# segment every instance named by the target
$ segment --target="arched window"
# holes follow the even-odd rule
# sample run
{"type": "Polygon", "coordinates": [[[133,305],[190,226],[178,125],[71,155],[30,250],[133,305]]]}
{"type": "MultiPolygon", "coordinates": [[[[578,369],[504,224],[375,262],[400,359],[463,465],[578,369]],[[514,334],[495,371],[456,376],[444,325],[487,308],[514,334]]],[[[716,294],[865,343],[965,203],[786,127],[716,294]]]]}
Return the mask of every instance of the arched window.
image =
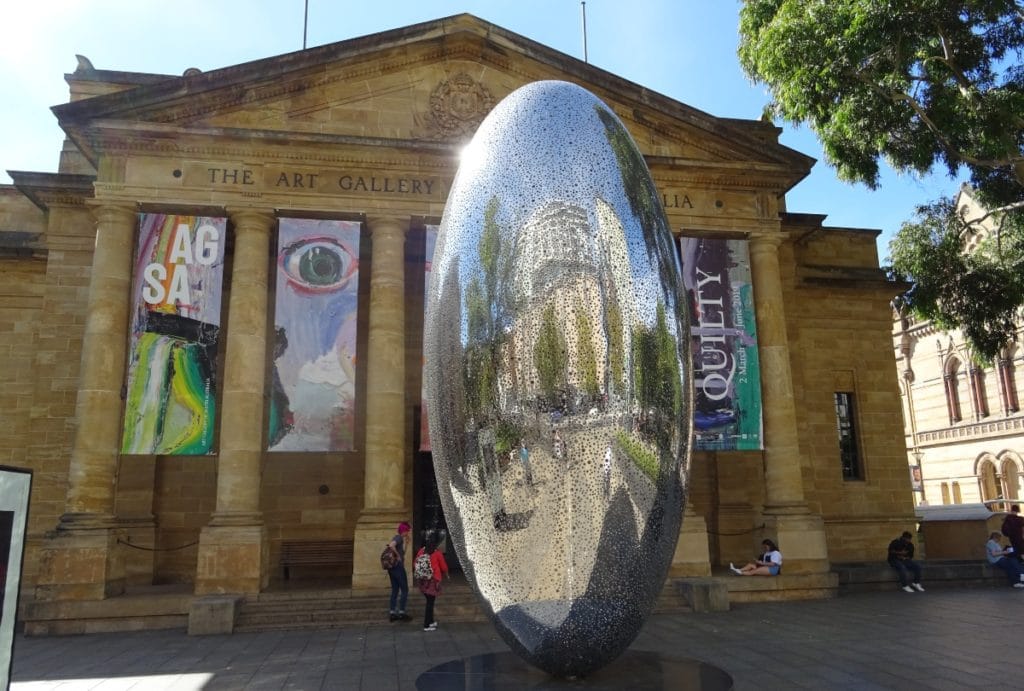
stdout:
{"type": "Polygon", "coordinates": [[[1000,387],[1000,392],[1004,410],[1008,414],[1015,413],[1020,410],[1015,375],[1015,368],[1013,363],[1014,351],[1003,351],[997,360],[997,368],[1000,387]]]}
{"type": "Polygon", "coordinates": [[[1016,460],[1011,457],[1003,457],[1001,465],[1002,497],[1006,498],[1009,502],[1014,502],[1020,498],[1020,468],[1016,460]]]}
{"type": "Polygon", "coordinates": [[[1003,499],[1001,482],[995,464],[991,459],[987,459],[978,464],[978,475],[981,498],[983,502],[1003,499]]]}
{"type": "Polygon", "coordinates": [[[969,369],[969,378],[973,408],[976,419],[988,417],[989,413],[989,408],[985,384],[985,373],[983,369],[972,363],[969,369]]]}
{"type": "Polygon", "coordinates": [[[949,423],[953,424],[962,420],[959,390],[959,379],[960,361],[955,357],[951,357],[946,364],[944,372],[944,381],[949,423]]]}
{"type": "Polygon", "coordinates": [[[943,505],[947,505],[950,504],[950,493],[949,484],[946,482],[942,482],[940,486],[942,501],[943,505]]]}

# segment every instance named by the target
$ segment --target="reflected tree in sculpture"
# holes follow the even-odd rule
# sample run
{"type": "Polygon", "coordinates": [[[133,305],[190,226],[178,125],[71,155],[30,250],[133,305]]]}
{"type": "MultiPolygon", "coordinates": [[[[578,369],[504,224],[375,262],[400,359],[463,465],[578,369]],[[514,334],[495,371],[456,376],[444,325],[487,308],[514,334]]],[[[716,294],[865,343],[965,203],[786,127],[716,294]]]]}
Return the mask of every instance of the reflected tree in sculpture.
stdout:
{"type": "Polygon", "coordinates": [[[644,159],[616,115],[588,91],[565,82],[536,82],[512,93],[488,116],[469,145],[449,197],[433,259],[425,337],[427,401],[438,483],[453,541],[470,580],[506,642],[529,662],[557,676],[582,677],[612,660],[630,644],[662,588],[678,537],[688,470],[691,386],[687,316],[671,234],[644,159]]]}

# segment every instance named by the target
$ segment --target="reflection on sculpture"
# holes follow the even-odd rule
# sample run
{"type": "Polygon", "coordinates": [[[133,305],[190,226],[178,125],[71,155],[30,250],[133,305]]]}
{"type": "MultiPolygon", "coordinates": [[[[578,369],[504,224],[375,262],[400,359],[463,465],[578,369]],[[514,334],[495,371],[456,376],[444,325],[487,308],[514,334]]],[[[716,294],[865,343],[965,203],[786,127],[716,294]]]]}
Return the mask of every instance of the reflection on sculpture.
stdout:
{"type": "Polygon", "coordinates": [[[468,577],[509,645],[532,664],[558,676],[583,676],[612,660],[630,644],[661,590],[677,540],[685,494],[690,436],[691,382],[687,317],[670,230],[645,163],[621,122],[602,102],[582,88],[563,82],[536,82],[511,93],[484,121],[466,152],[448,200],[433,260],[425,336],[425,379],[435,467],[449,529],[468,577]]]}

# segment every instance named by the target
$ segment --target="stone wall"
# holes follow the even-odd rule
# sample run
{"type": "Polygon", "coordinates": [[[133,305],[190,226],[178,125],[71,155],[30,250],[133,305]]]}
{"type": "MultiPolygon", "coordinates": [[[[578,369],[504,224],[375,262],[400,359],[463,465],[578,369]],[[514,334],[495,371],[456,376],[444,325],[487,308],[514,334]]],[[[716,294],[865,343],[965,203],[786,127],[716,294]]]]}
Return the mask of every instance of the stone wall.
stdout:
{"type": "Polygon", "coordinates": [[[894,286],[880,282],[874,234],[862,230],[821,229],[792,244],[789,320],[795,392],[797,398],[805,492],[812,512],[820,513],[825,520],[830,560],[837,562],[881,559],[890,540],[905,529],[913,529],[913,512],[902,430],[898,389],[888,331],[889,300],[896,294],[894,286]],[[854,414],[862,471],[862,479],[844,479],[841,467],[833,393],[842,391],[854,393],[854,414]]]}

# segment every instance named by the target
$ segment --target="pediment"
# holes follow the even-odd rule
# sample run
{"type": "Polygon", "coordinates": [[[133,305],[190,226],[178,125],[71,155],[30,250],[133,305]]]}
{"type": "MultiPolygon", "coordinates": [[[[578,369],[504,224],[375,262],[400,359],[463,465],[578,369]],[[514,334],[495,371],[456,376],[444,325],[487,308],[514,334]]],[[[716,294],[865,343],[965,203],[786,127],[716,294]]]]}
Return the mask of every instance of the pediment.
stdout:
{"type": "Polygon", "coordinates": [[[493,106],[518,86],[541,79],[560,79],[575,82],[594,92],[619,114],[646,156],[739,167],[757,164],[781,171],[794,182],[806,174],[814,160],[780,145],[764,132],[770,125],[714,117],[467,14],[456,16],[206,73],[190,74],[54,108],[63,127],[82,148],[102,149],[102,142],[86,133],[94,123],[109,129],[119,123],[140,136],[149,124],[158,128],[164,141],[176,132],[238,137],[270,134],[275,140],[288,133],[343,142],[359,141],[398,145],[420,142],[462,145],[493,106]]]}

